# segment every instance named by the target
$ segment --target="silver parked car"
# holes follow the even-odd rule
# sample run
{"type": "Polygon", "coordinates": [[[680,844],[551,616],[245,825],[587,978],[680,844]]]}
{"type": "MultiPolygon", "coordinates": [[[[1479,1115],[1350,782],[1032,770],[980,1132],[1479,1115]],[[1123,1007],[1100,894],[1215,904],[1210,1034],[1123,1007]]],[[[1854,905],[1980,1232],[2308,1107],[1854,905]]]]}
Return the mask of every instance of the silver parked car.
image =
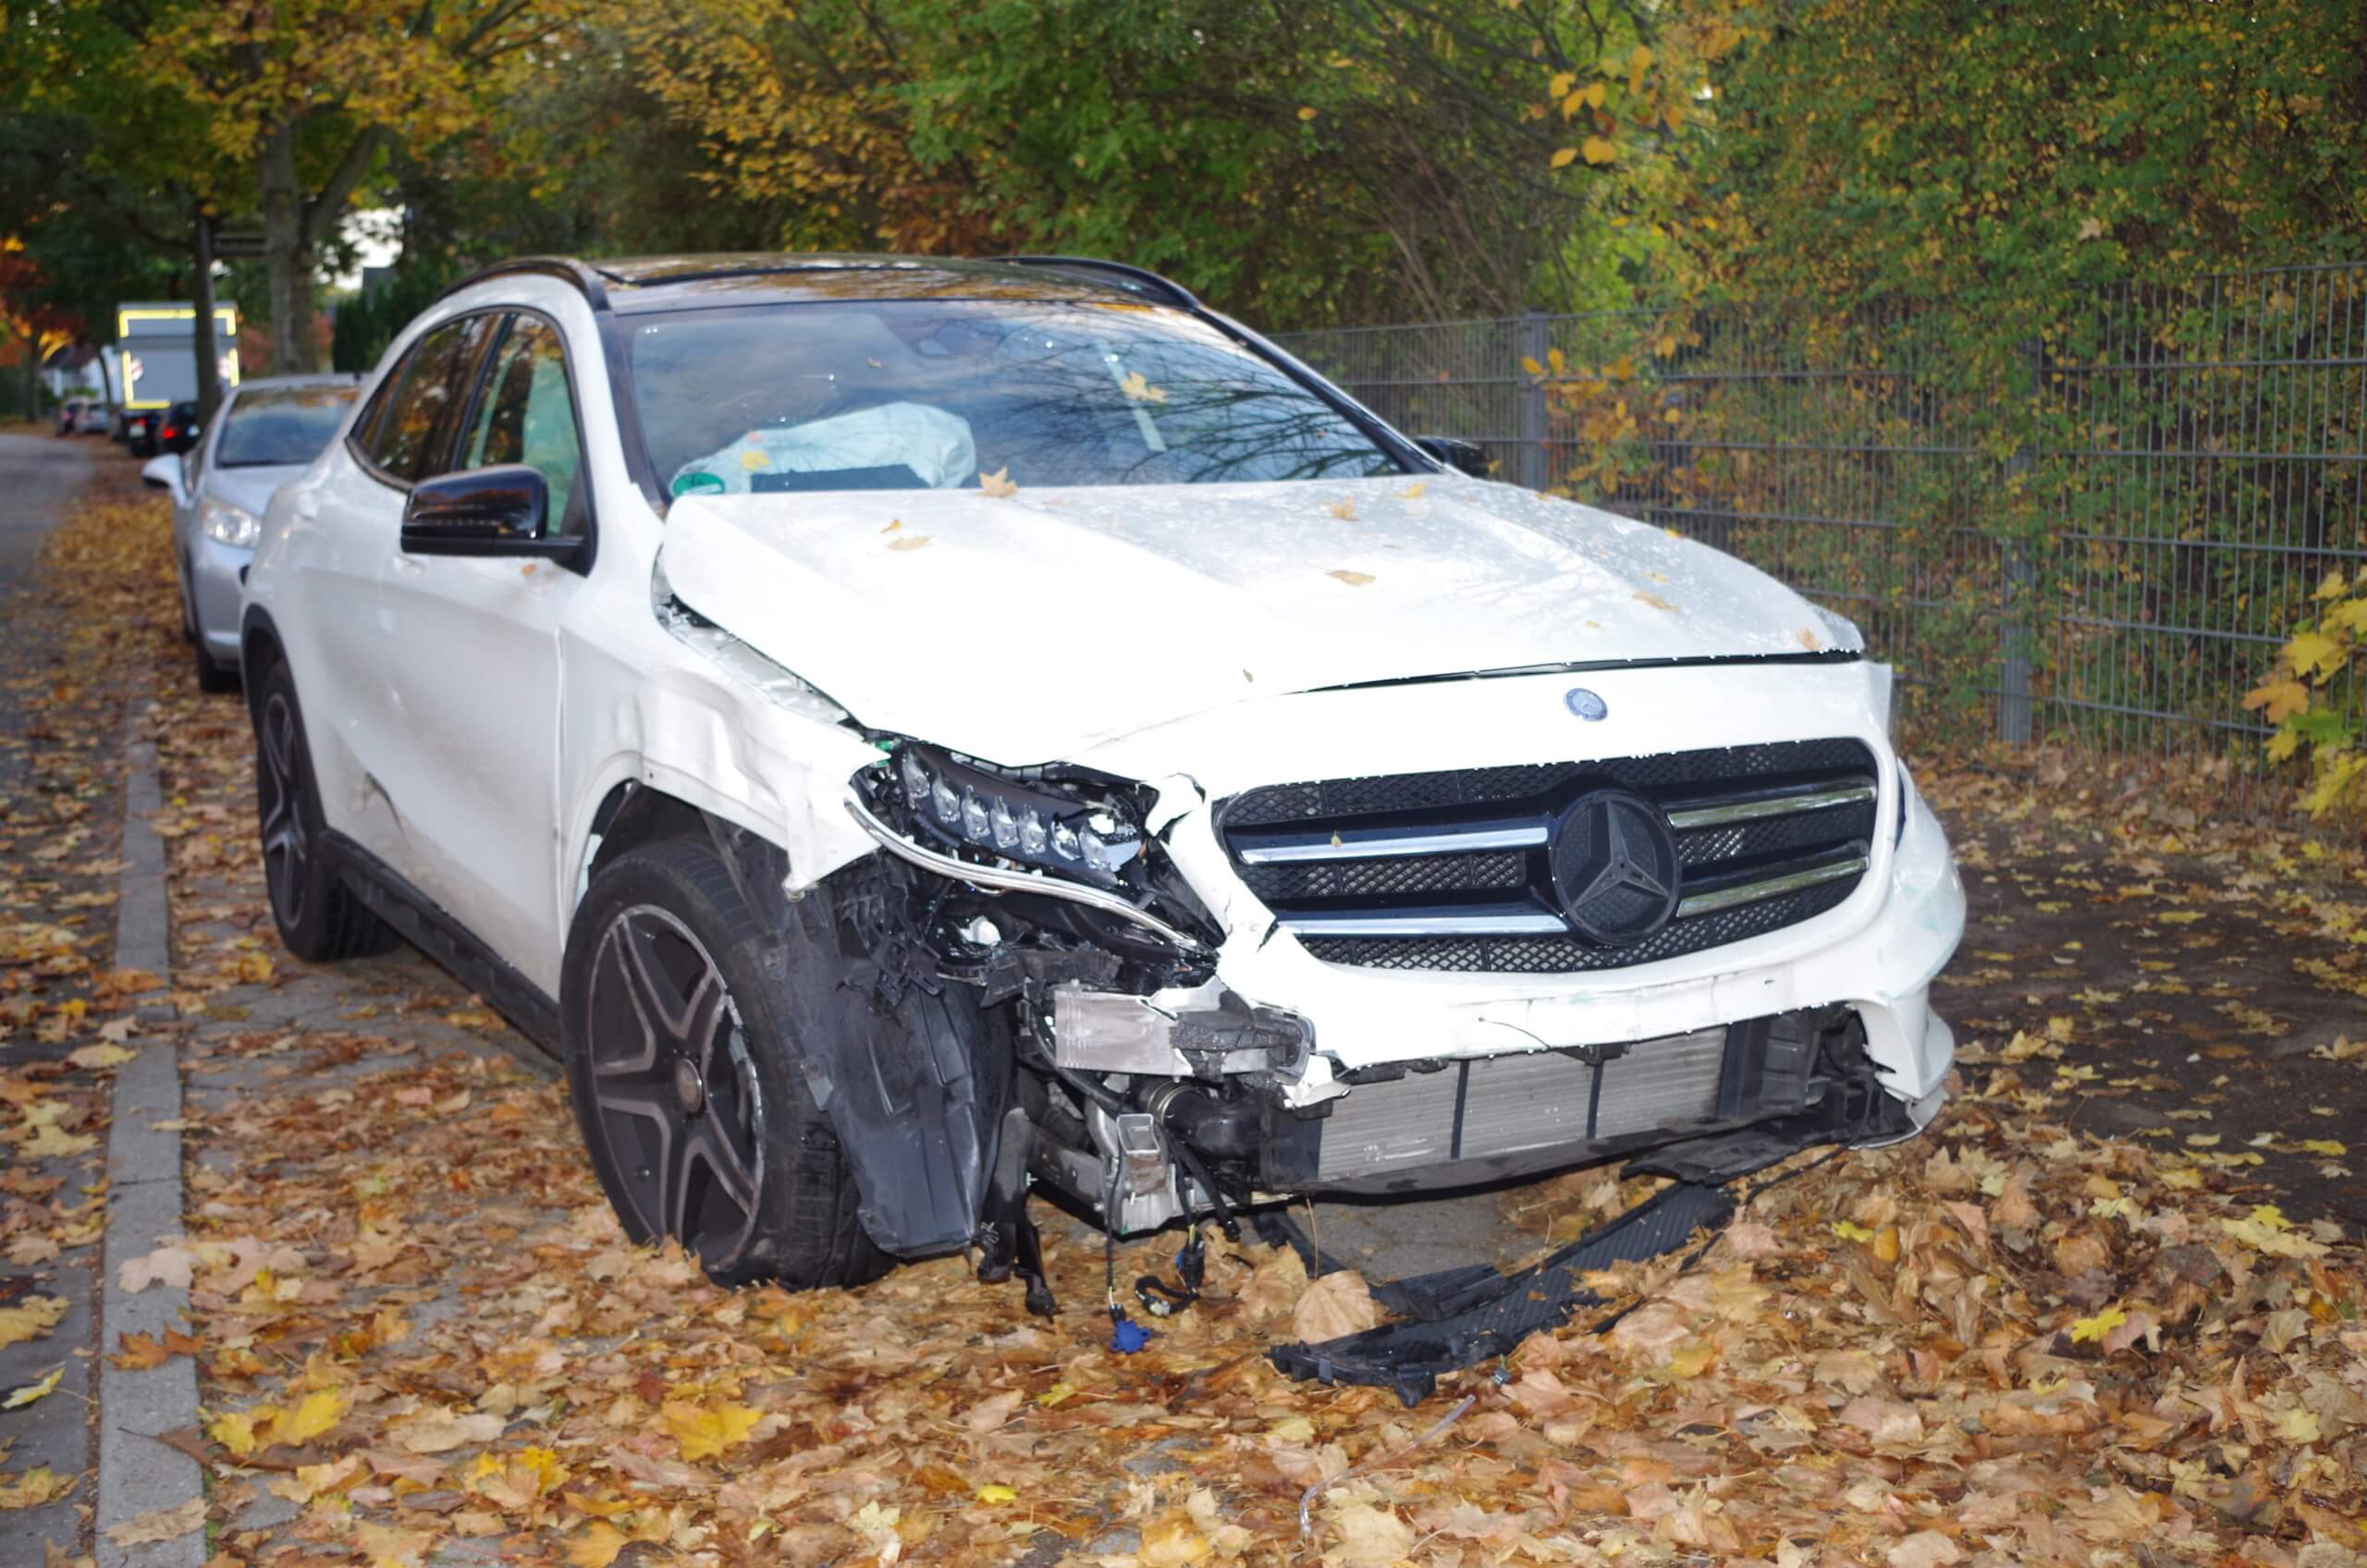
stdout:
{"type": "Polygon", "coordinates": [[[174,502],[173,535],[182,601],[184,634],[193,647],[198,683],[206,692],[230,691],[239,683],[240,594],[245,569],[251,558],[262,516],[276,489],[309,466],[337,432],[359,388],[358,376],[281,376],[250,381],[229,391],[203,439],[187,453],[157,457],[141,471],[146,484],[170,492],[174,502]]]}

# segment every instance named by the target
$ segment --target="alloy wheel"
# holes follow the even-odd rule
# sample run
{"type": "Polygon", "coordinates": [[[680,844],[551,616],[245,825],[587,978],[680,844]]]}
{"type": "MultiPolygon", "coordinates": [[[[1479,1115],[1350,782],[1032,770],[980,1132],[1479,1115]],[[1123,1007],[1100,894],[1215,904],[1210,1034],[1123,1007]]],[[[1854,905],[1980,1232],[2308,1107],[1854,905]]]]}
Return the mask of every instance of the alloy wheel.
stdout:
{"type": "Polygon", "coordinates": [[[596,1125],[607,1146],[611,1167],[645,1236],[671,1235],[712,1270],[737,1262],[754,1229],[763,1178],[762,1099],[741,1019],[720,970],[698,937],[676,915],[644,903],[619,912],[602,935],[593,962],[587,1047],[596,1125]]]}
{"type": "Polygon", "coordinates": [[[293,707],[284,695],[276,692],[266,700],[258,731],[262,765],[260,785],[261,839],[268,888],[283,925],[293,926],[301,924],[312,845],[305,803],[306,796],[300,762],[300,738],[293,707]]]}

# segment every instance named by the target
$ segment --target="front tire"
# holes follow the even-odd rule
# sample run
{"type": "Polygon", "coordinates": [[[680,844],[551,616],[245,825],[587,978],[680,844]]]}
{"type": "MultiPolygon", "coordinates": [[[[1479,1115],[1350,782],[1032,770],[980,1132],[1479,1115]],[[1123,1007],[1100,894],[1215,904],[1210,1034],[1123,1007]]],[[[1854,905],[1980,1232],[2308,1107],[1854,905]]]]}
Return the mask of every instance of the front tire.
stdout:
{"type": "Polygon", "coordinates": [[[259,836],[272,912],[282,941],[294,957],[322,963],[387,949],[397,937],[343,882],[324,854],[325,824],[318,798],[292,676],[286,662],[272,665],[251,708],[255,734],[259,836]]]}
{"type": "Polygon", "coordinates": [[[828,1116],[815,1102],[801,1064],[803,1050],[766,953],[780,940],[765,930],[713,848],[684,838],[629,851],[595,876],[570,925],[562,977],[562,1040],[572,1105],[595,1171],[627,1232],[638,1243],[670,1235],[721,1285],[773,1279],[796,1289],[860,1284],[889,1267],[857,1221],[858,1189],[828,1116]]]}

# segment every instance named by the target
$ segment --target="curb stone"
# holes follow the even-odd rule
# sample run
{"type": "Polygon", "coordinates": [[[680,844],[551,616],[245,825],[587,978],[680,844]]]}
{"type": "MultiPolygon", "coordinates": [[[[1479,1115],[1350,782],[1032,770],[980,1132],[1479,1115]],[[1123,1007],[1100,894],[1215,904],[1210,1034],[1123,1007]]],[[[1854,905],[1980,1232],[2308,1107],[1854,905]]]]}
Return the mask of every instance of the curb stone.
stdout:
{"type": "MultiPolygon", "coordinates": [[[[126,1371],[108,1359],[124,1334],[161,1335],[182,1325],[188,1307],[188,1290],[156,1283],[134,1295],[116,1288],[116,1269],[182,1233],[183,1198],[180,1133],[155,1123],[178,1121],[182,1110],[181,1084],[175,1036],[132,1036],[138,1054],[116,1071],[107,1152],[109,1195],[100,1280],[99,1459],[94,1536],[99,1568],[200,1568],[206,1556],[206,1532],[194,1529],[172,1539],[126,1548],[114,1545],[104,1533],[114,1525],[203,1497],[202,1475],[197,1462],[153,1439],[198,1422],[196,1367],[190,1357],[176,1356],[152,1370],[126,1371]]],[[[149,705],[136,701],[126,726],[127,771],[115,965],[170,977],[170,931],[165,847],[152,822],[162,805],[154,744],[145,738],[149,705]]]]}

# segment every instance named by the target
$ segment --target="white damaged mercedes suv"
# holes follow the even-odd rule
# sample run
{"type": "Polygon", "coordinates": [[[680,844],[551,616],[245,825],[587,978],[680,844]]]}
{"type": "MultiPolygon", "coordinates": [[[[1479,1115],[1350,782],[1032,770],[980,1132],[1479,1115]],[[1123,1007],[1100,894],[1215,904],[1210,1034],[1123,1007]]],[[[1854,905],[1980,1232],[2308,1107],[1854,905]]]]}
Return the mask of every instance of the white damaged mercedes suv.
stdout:
{"type": "Polygon", "coordinates": [[[1808,1145],[1905,1137],[1937,1113],[1954,1047],[1928,993],[1961,936],[1966,903],[1943,831],[1892,751],[1892,672],[1865,656],[1857,629],[1739,561],[1657,528],[1463,473],[1469,447],[1403,436],[1271,344],[1151,274],[1099,261],[735,256],[503,264],[453,289],[401,335],[329,450],[273,498],[245,592],[241,652],[257,741],[262,849],[280,934],[309,961],[413,941],[563,1060],[590,1158],[631,1232],[678,1237],[717,1280],[846,1285],[904,1257],[976,1247],[987,1278],[1020,1273],[1044,1300],[1024,1197],[1040,1182],[1127,1233],[1304,1193],[1436,1191],[1623,1156],[1699,1181],[1724,1181],[1808,1145]]]}

